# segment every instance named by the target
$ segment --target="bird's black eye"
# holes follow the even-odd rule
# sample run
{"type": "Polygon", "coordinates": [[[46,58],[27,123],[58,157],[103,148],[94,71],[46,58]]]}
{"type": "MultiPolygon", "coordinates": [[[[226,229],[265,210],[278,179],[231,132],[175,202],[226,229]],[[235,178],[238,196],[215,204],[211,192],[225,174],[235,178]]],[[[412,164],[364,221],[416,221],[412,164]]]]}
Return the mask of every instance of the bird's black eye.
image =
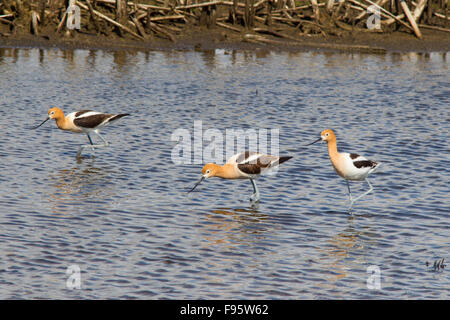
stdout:
{"type": "Polygon", "coordinates": [[[207,169],[206,174],[209,174],[210,172],[210,170],[208,170],[207,169]]]}
{"type": "Polygon", "coordinates": [[[328,136],[330,134],[326,133],[325,136],[328,136]]]}

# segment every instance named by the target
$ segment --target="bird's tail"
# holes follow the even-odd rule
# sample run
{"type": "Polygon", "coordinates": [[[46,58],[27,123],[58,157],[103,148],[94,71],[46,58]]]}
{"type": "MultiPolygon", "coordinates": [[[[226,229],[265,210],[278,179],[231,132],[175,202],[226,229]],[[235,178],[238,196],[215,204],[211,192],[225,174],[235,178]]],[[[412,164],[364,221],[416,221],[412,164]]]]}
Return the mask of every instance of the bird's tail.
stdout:
{"type": "Polygon", "coordinates": [[[267,169],[267,174],[270,175],[274,175],[278,172],[279,166],[281,163],[285,162],[293,157],[291,156],[285,156],[277,158],[279,159],[277,160],[279,161],[275,161],[271,163],[268,170],[267,169]]]}
{"type": "Polygon", "coordinates": [[[118,114],[110,118],[108,122],[111,122],[121,118],[125,116],[129,116],[131,114],[125,113],[123,114],[118,114]]]}
{"type": "Polygon", "coordinates": [[[381,163],[379,162],[374,162],[373,161],[374,165],[370,171],[370,173],[377,171],[378,169],[381,165],[381,163]]]}
{"type": "Polygon", "coordinates": [[[292,158],[292,156],[282,156],[284,157],[279,157],[278,164],[280,164],[287,161],[288,160],[292,158]]]}

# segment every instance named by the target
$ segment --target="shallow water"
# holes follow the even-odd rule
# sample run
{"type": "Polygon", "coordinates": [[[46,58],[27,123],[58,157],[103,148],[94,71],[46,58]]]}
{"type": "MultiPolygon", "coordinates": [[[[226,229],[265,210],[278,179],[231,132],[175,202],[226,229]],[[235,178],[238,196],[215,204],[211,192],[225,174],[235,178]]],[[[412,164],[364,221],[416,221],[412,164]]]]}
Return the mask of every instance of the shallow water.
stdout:
{"type": "MultiPolygon", "coordinates": [[[[450,127],[449,57],[442,53],[420,54],[277,53],[265,51],[128,52],[39,50],[35,49],[0,49],[0,128],[2,135],[0,150],[0,298],[89,299],[120,298],[151,299],[449,299],[449,270],[432,270],[435,260],[449,257],[450,204],[449,193],[450,161],[448,135],[450,127]],[[225,137],[226,129],[279,129],[279,152],[293,156],[276,174],[258,179],[262,202],[256,207],[248,203],[252,189],[250,181],[211,179],[200,184],[194,193],[186,194],[199,178],[202,163],[175,164],[170,156],[177,143],[170,137],[180,127],[194,135],[194,121],[202,120],[203,129],[218,129],[225,137]],[[348,202],[346,182],[334,173],[324,144],[301,146],[315,140],[324,128],[335,128],[340,151],[356,152],[383,164],[370,178],[375,190],[357,203],[352,217],[347,212],[348,202]],[[67,112],[88,108],[113,113],[125,112],[133,114],[101,130],[111,147],[86,152],[83,160],[74,158],[79,145],[88,143],[86,136],[58,130],[52,120],[36,130],[29,129],[45,119],[49,106],[58,106],[67,112]],[[367,287],[371,265],[380,270],[380,289],[367,287]],[[81,289],[72,289],[67,280],[79,275],[81,289]],[[66,274],[69,266],[79,266],[80,274],[66,274]]],[[[355,195],[367,190],[366,183],[351,183],[355,195]]]]}

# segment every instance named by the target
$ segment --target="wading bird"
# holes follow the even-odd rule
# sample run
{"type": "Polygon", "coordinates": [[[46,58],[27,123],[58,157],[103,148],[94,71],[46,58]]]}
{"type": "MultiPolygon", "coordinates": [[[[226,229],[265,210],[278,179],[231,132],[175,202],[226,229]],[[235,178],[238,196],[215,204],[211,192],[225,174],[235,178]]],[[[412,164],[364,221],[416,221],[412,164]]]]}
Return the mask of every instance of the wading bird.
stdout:
{"type": "Polygon", "coordinates": [[[192,192],[204,179],[212,177],[219,177],[225,179],[250,179],[254,190],[254,192],[250,198],[251,202],[258,202],[260,198],[260,194],[255,181],[259,176],[268,170],[275,167],[284,162],[292,158],[291,156],[278,157],[278,156],[269,155],[246,151],[247,152],[242,152],[235,155],[230,158],[225,165],[221,166],[213,163],[209,163],[204,166],[202,170],[202,175],[200,179],[189,192],[192,192]]]}
{"type": "Polygon", "coordinates": [[[107,114],[89,110],[84,110],[70,113],[65,116],[63,111],[59,108],[55,107],[48,110],[48,117],[39,125],[32,129],[36,129],[41,126],[50,119],[55,119],[58,128],[60,129],[77,133],[85,133],[89,139],[90,145],[82,145],[77,152],[77,157],[79,157],[84,148],[90,147],[94,150],[95,148],[108,146],[109,144],[99,133],[99,129],[100,129],[109,123],[130,114],[107,114]],[[90,135],[93,131],[97,136],[101,138],[104,144],[100,144],[94,145],[90,135]]]}
{"type": "Polygon", "coordinates": [[[336,135],[330,128],[321,132],[321,137],[315,141],[307,145],[308,146],[322,140],[327,142],[329,156],[332,164],[337,174],[346,180],[348,189],[350,202],[349,213],[351,212],[354,202],[371,192],[373,188],[366,176],[370,174],[380,166],[380,163],[366,159],[365,157],[352,153],[338,153],[337,146],[336,135]],[[371,189],[354,199],[353,200],[350,188],[349,181],[362,181],[365,180],[371,189]]]}

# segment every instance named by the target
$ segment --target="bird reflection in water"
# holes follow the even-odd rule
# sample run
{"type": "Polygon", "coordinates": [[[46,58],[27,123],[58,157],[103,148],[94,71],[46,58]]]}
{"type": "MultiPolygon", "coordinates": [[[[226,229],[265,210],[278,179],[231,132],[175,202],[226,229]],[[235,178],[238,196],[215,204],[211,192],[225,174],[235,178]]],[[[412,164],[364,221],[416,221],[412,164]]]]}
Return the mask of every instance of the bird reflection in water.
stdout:
{"type": "Polygon", "coordinates": [[[336,283],[340,280],[350,277],[352,272],[351,270],[365,270],[364,266],[367,262],[364,253],[364,249],[376,240],[377,235],[369,231],[365,231],[357,230],[353,225],[353,219],[349,217],[349,225],[343,230],[332,237],[326,242],[326,246],[321,247],[319,252],[322,257],[320,259],[323,269],[329,272],[325,277],[328,282],[325,286],[330,286],[333,288],[337,285],[336,283]],[[368,237],[373,240],[362,239],[362,235],[364,238],[368,237]]]}
{"type": "Polygon", "coordinates": [[[93,205],[97,204],[101,201],[105,201],[114,197],[112,186],[114,185],[111,181],[113,173],[108,169],[96,167],[91,163],[84,165],[79,165],[71,169],[63,169],[53,172],[49,176],[51,182],[48,196],[48,200],[51,204],[51,209],[54,215],[69,215],[81,212],[87,212],[93,205]]]}
{"type": "Polygon", "coordinates": [[[225,247],[232,247],[238,244],[248,244],[260,240],[267,230],[267,226],[263,223],[269,218],[268,215],[259,212],[253,208],[220,208],[212,210],[208,215],[207,213],[205,222],[201,224],[205,236],[204,237],[208,245],[225,245],[225,247]]]}

